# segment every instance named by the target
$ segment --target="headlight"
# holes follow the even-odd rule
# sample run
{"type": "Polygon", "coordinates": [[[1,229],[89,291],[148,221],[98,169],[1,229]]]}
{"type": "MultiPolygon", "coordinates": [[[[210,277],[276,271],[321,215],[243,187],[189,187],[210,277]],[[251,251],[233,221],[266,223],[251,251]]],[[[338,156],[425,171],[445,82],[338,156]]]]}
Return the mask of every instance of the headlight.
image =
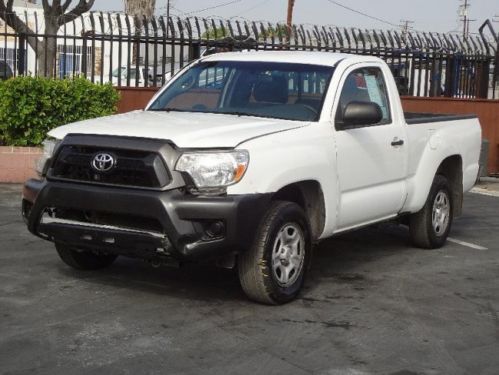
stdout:
{"type": "Polygon", "coordinates": [[[43,153],[40,158],[36,161],[35,165],[35,169],[39,176],[44,176],[46,172],[45,168],[48,160],[52,157],[54,152],[60,141],[54,138],[47,138],[43,143],[43,153]]]}
{"type": "Polygon", "coordinates": [[[245,150],[236,150],[225,152],[185,152],[179,159],[176,165],[176,170],[182,172],[189,174],[198,189],[222,188],[240,181],[246,171],[249,161],[249,153],[245,150]]]}

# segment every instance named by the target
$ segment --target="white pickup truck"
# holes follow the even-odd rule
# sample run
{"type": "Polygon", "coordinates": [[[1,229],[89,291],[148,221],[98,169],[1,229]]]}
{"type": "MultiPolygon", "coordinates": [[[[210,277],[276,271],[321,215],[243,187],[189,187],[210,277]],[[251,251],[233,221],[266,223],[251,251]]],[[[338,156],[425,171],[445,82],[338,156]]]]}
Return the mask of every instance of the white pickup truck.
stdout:
{"type": "Polygon", "coordinates": [[[63,262],[78,269],[96,269],[108,266],[120,255],[146,259],[154,264],[193,261],[213,261],[226,266],[237,266],[242,288],[251,299],[267,304],[280,304],[295,298],[303,284],[311,257],[312,244],[340,233],[382,221],[398,220],[409,225],[411,238],[416,246],[429,249],[444,246],[453,218],[461,213],[463,194],[473,186],[478,175],[481,134],[480,122],[473,116],[404,114],[394,80],[387,65],[379,58],[319,52],[269,52],[256,51],[217,54],[201,58],[183,70],[159,91],[144,110],[71,124],[52,130],[45,144],[45,155],[40,164],[40,178],[27,181],[24,188],[22,212],[31,232],[54,243],[63,262]]]}

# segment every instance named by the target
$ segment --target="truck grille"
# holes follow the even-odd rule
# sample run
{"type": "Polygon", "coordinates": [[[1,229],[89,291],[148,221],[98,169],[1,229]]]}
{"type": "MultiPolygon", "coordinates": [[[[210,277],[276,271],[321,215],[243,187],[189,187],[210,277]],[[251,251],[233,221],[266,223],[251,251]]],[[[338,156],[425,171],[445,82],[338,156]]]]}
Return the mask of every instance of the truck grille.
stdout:
{"type": "Polygon", "coordinates": [[[122,149],[107,149],[102,147],[71,145],[63,145],[56,158],[49,173],[50,178],[79,181],[97,184],[106,184],[136,187],[155,188],[160,188],[166,186],[170,181],[168,170],[159,154],[153,152],[122,149]],[[92,167],[94,156],[101,152],[111,154],[115,160],[115,164],[113,168],[105,172],[99,172],[92,167]]]}

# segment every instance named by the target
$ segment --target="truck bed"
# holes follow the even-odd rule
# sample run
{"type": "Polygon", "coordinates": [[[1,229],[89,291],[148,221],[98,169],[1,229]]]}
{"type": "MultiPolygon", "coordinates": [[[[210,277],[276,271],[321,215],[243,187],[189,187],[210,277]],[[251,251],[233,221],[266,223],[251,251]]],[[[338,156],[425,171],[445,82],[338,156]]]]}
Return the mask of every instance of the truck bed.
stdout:
{"type": "Polygon", "coordinates": [[[452,114],[442,114],[424,113],[408,112],[404,112],[404,114],[407,124],[411,125],[413,124],[430,123],[435,122],[452,121],[468,119],[477,118],[477,115],[473,114],[456,115],[452,114]]]}

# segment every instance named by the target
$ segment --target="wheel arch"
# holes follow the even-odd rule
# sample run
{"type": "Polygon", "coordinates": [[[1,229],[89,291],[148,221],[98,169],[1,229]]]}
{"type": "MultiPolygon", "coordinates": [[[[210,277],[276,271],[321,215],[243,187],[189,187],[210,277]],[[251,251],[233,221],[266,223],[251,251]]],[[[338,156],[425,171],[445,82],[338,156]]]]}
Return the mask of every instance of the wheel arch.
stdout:
{"type": "Polygon", "coordinates": [[[455,207],[454,212],[454,216],[459,216],[462,210],[463,192],[463,158],[456,150],[446,149],[437,154],[428,150],[424,152],[419,161],[418,169],[412,174],[407,183],[408,191],[408,198],[401,212],[408,212],[415,213],[422,209],[426,201],[436,175],[442,175],[448,179],[455,207]]]}
{"type": "Polygon", "coordinates": [[[463,161],[461,155],[456,154],[447,157],[442,161],[437,170],[436,175],[442,175],[448,180],[451,191],[453,202],[453,216],[456,217],[460,216],[462,212],[463,196],[463,161]]]}
{"type": "Polygon", "coordinates": [[[323,191],[320,183],[315,180],[306,180],[289,184],[281,188],[272,195],[272,200],[281,200],[293,202],[299,205],[305,212],[309,221],[312,233],[312,240],[315,241],[320,237],[324,230],[326,215],[325,200],[323,191]]]}

